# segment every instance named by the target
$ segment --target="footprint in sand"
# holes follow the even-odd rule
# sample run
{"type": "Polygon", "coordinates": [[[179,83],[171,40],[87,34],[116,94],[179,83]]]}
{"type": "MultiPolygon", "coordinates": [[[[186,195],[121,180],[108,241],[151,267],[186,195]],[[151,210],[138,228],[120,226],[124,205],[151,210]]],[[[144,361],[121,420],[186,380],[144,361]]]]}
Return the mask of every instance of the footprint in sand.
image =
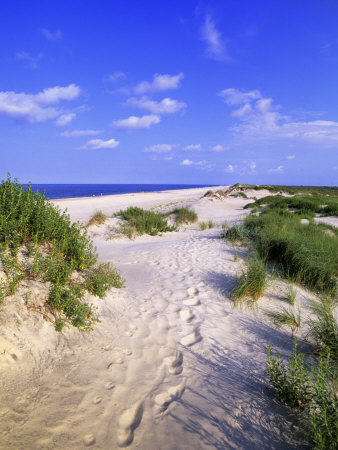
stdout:
{"type": "Polygon", "coordinates": [[[180,340],[180,343],[185,346],[191,346],[198,342],[202,340],[202,336],[201,336],[199,331],[196,327],[193,332],[184,337],[180,340]]]}
{"type": "Polygon", "coordinates": [[[125,447],[131,444],[133,440],[134,436],[134,432],[140,423],[142,419],[143,411],[143,402],[138,402],[132,407],[124,412],[120,417],[118,424],[119,429],[118,433],[117,442],[120,447],[125,447]]]}
{"type": "Polygon", "coordinates": [[[189,322],[195,317],[191,309],[190,308],[188,309],[184,309],[180,311],[180,317],[183,321],[188,322],[189,322]]]}
{"type": "Polygon", "coordinates": [[[198,298],[194,297],[183,301],[183,304],[189,306],[196,306],[200,304],[200,302],[198,298]]]}
{"type": "Polygon", "coordinates": [[[175,386],[174,386],[168,389],[168,391],[157,395],[154,400],[157,407],[158,409],[159,407],[159,412],[164,412],[169,406],[173,401],[175,401],[179,400],[182,396],[185,389],[185,382],[184,382],[179,385],[175,386]]]}
{"type": "Polygon", "coordinates": [[[92,434],[88,434],[84,436],[84,440],[83,441],[85,446],[90,446],[94,444],[96,440],[95,437],[95,435],[91,433],[92,434]]]}
{"type": "Polygon", "coordinates": [[[115,388],[115,384],[111,382],[107,382],[105,385],[105,387],[107,390],[111,390],[115,388]]]}
{"type": "Polygon", "coordinates": [[[93,400],[94,404],[98,404],[102,402],[102,397],[100,396],[95,396],[93,400]]]}
{"type": "Polygon", "coordinates": [[[194,295],[198,295],[199,291],[198,289],[194,287],[191,287],[187,289],[188,295],[192,296],[194,295]]]}
{"type": "Polygon", "coordinates": [[[176,350],[173,356],[166,358],[166,362],[169,368],[169,373],[175,375],[177,375],[181,373],[183,369],[183,356],[182,352],[176,350]]]}

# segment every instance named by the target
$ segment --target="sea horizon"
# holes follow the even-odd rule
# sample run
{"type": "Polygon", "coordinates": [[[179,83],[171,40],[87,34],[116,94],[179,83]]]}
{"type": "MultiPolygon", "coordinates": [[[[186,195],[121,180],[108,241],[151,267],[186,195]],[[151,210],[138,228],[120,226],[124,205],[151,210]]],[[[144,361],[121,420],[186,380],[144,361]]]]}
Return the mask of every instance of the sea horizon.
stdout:
{"type": "MultiPolygon", "coordinates": [[[[91,197],[145,192],[156,192],[170,190],[186,189],[210,187],[218,186],[219,185],[205,184],[141,184],[137,183],[115,184],[74,183],[31,183],[31,187],[35,191],[39,190],[40,193],[45,193],[47,199],[59,199],[85,197],[91,197]]],[[[23,187],[29,187],[28,183],[23,183],[23,187]]]]}

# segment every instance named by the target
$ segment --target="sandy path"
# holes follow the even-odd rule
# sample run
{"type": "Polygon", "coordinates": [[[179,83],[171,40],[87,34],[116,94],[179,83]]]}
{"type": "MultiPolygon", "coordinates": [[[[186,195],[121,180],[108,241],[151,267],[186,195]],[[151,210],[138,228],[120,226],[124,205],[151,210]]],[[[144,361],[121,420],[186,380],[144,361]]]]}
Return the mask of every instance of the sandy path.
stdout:
{"type": "MultiPolygon", "coordinates": [[[[84,334],[68,328],[63,334],[55,334],[51,325],[45,325],[45,345],[22,361],[20,357],[12,364],[13,379],[1,379],[0,434],[0,447],[5,449],[62,449],[85,448],[108,449],[122,447],[134,449],[271,449],[300,448],[295,436],[291,418],[272,398],[266,387],[266,344],[270,343],[277,351],[288,352],[291,337],[270,327],[257,314],[234,310],[228,296],[243,262],[244,252],[237,250],[238,262],[233,261],[234,249],[219,238],[220,229],[201,231],[195,228],[158,237],[142,237],[134,241],[105,241],[102,233],[94,238],[101,260],[111,260],[120,270],[127,281],[125,290],[115,290],[103,301],[96,301],[101,322],[91,334],[84,334]]],[[[237,210],[238,202],[228,211],[227,219],[233,221],[243,213],[237,210]]],[[[203,212],[207,205],[203,201],[195,206],[203,212]]],[[[15,338],[7,334],[5,338],[15,344],[15,338]]],[[[41,337],[41,329],[29,338],[41,337]]],[[[15,351],[20,355],[19,338],[15,351]]],[[[220,214],[216,204],[215,217],[220,214]]]]}

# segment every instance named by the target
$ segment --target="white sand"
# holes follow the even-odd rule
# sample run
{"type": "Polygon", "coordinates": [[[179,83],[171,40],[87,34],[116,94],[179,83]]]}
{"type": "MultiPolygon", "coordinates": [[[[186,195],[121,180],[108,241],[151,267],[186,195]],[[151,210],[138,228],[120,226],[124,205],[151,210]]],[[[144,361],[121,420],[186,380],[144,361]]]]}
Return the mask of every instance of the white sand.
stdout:
{"type": "MultiPolygon", "coordinates": [[[[110,214],[126,206],[135,205],[149,208],[167,204],[191,204],[202,220],[213,220],[218,228],[202,231],[196,225],[157,237],[144,236],[130,242],[127,238],[106,241],[107,225],[91,228],[101,261],[111,261],[127,280],[123,290],[112,289],[103,301],[88,296],[88,300],[96,303],[101,321],[90,334],[68,327],[61,333],[56,333],[53,326],[38,313],[27,309],[21,294],[29,287],[34,297],[26,303],[43,304],[45,293],[35,289],[34,282],[27,282],[14,297],[5,299],[0,317],[0,449],[115,449],[121,447],[146,450],[201,449],[274,449],[299,448],[293,420],[285,409],[274,401],[266,381],[266,344],[287,355],[292,345],[289,333],[276,330],[261,312],[281,303],[282,282],[269,288],[258,309],[249,311],[234,309],[229,294],[242,267],[246,249],[232,247],[219,237],[221,222],[236,223],[249,212],[241,208],[249,201],[241,198],[230,198],[223,200],[200,199],[207,189],[145,194],[131,194],[96,198],[56,201],[61,208],[67,207],[73,220],[87,221],[95,209],[110,214]],[[238,257],[237,263],[232,259],[236,253],[238,257]]],[[[296,301],[307,301],[310,295],[299,289],[296,301]]],[[[254,192],[254,196],[267,194],[254,192]]]]}

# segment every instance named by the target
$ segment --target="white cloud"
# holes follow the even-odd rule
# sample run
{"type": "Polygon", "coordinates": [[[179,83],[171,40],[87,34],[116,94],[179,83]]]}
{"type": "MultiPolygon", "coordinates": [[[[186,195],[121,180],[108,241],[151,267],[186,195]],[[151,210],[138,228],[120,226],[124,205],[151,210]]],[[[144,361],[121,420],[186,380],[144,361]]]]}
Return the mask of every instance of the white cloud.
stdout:
{"type": "Polygon", "coordinates": [[[222,38],[221,34],[217,29],[214,21],[210,15],[206,15],[204,23],[201,30],[201,35],[202,39],[207,45],[207,57],[217,60],[222,61],[229,61],[230,59],[224,42],[222,38]]]}
{"type": "Polygon", "coordinates": [[[149,147],[147,147],[143,150],[144,152],[157,153],[166,153],[171,151],[177,145],[169,144],[156,144],[149,147]]]}
{"type": "Polygon", "coordinates": [[[135,106],[139,108],[147,110],[155,114],[170,114],[175,113],[186,108],[186,103],[182,102],[169,98],[164,98],[159,102],[152,100],[145,96],[138,99],[134,97],[130,98],[126,101],[126,105],[131,106],[135,106]]]}
{"type": "Polygon", "coordinates": [[[83,146],[79,148],[83,149],[112,149],[118,146],[119,145],[119,141],[118,141],[113,138],[112,139],[105,141],[101,139],[94,139],[87,141],[87,143],[83,146]]]}
{"type": "Polygon", "coordinates": [[[295,159],[295,155],[288,155],[287,157],[286,155],[286,160],[290,160],[288,161],[295,159]]]}
{"type": "Polygon", "coordinates": [[[21,122],[30,123],[42,122],[50,119],[54,119],[62,115],[61,111],[54,107],[50,107],[49,105],[56,104],[63,100],[72,100],[79,96],[80,92],[80,88],[74,84],[64,87],[55,86],[51,88],[45,89],[37,94],[17,93],[13,91],[0,91],[0,114],[10,117],[21,122]]]}
{"type": "Polygon", "coordinates": [[[113,82],[117,82],[115,81],[121,80],[126,78],[126,75],[122,72],[115,72],[111,74],[106,78],[106,81],[113,82]]]}
{"type": "Polygon", "coordinates": [[[251,162],[249,165],[250,170],[253,171],[255,170],[257,166],[256,162],[251,162]]]}
{"type": "Polygon", "coordinates": [[[170,161],[174,159],[174,156],[173,155],[169,155],[163,156],[153,155],[151,159],[157,161],[157,160],[164,161],[170,161]]]}
{"type": "Polygon", "coordinates": [[[184,147],[183,148],[184,151],[200,151],[201,149],[201,144],[192,144],[188,145],[184,147]]]}
{"type": "Polygon", "coordinates": [[[101,133],[102,132],[98,130],[73,130],[71,131],[66,131],[61,133],[60,136],[68,138],[78,137],[96,135],[101,133]]]}
{"type": "Polygon", "coordinates": [[[237,89],[233,88],[229,88],[223,90],[218,94],[223,97],[224,101],[229,105],[231,106],[245,104],[253,100],[261,98],[261,94],[259,90],[253,90],[245,92],[243,92],[237,89]]]}
{"type": "Polygon", "coordinates": [[[275,168],[271,169],[268,170],[268,173],[280,173],[278,174],[284,173],[284,166],[281,165],[275,168]]]}
{"type": "Polygon", "coordinates": [[[63,114],[57,118],[55,122],[57,126],[64,126],[71,122],[76,116],[76,114],[74,113],[66,113],[68,114],[63,114]]]}
{"type": "Polygon", "coordinates": [[[171,89],[176,89],[179,87],[180,81],[184,78],[184,74],[182,72],[176,75],[162,74],[154,74],[152,82],[143,81],[133,88],[136,95],[142,95],[147,93],[151,93],[163,91],[171,89]]]}
{"type": "Polygon", "coordinates": [[[156,115],[145,115],[141,117],[131,116],[125,119],[121,119],[113,122],[112,125],[116,128],[121,130],[132,131],[130,130],[148,129],[154,124],[160,123],[160,117],[156,115]]]}
{"type": "Polygon", "coordinates": [[[31,69],[36,69],[38,66],[39,60],[43,57],[43,53],[39,53],[37,56],[33,56],[27,52],[23,51],[16,53],[15,58],[16,56],[16,59],[23,61],[25,66],[31,69]]]}
{"type": "Polygon", "coordinates": [[[279,107],[273,104],[272,98],[263,98],[260,92],[256,90],[244,92],[232,88],[223,90],[220,94],[228,105],[233,106],[241,106],[232,112],[232,115],[240,120],[239,124],[232,128],[234,132],[243,136],[265,139],[298,139],[316,143],[331,143],[336,144],[338,140],[338,122],[321,120],[305,122],[299,121],[292,121],[290,117],[282,114],[278,111],[279,107]]]}
{"type": "Polygon", "coordinates": [[[230,164],[224,169],[224,172],[231,173],[235,172],[234,171],[234,166],[230,164]]]}
{"type": "Polygon", "coordinates": [[[197,161],[195,162],[188,159],[186,159],[182,161],[181,160],[180,165],[191,166],[189,165],[204,166],[208,164],[208,162],[204,160],[202,161],[197,161]]]}
{"type": "Polygon", "coordinates": [[[227,151],[231,148],[229,146],[221,145],[217,144],[219,145],[215,145],[210,148],[210,150],[214,151],[215,152],[220,152],[227,151]]]}
{"type": "Polygon", "coordinates": [[[56,30],[55,32],[48,31],[50,30],[43,28],[45,29],[41,29],[41,32],[44,37],[51,41],[56,41],[62,39],[62,33],[60,30],[56,30]]]}

